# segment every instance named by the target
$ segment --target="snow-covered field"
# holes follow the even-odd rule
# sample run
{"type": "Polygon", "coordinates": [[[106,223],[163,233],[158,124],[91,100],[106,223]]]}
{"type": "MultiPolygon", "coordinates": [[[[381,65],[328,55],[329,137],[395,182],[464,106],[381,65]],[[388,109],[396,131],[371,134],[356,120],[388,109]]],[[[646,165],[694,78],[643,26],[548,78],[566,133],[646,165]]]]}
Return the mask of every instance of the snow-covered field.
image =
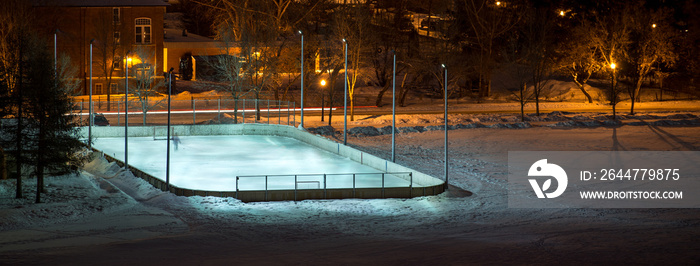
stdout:
{"type": "MultiPolygon", "coordinates": [[[[155,189],[138,178],[99,158],[88,164],[81,175],[48,178],[45,203],[34,204],[34,180],[25,180],[25,199],[14,199],[14,180],[0,180],[0,264],[141,265],[288,264],[399,264],[403,265],[523,264],[696,264],[700,259],[700,209],[509,209],[507,205],[507,152],[534,150],[566,151],[589,150],[700,150],[700,135],[696,126],[663,126],[648,124],[605,127],[539,126],[521,129],[499,128],[467,128],[450,130],[450,191],[438,196],[407,199],[378,199],[310,200],[298,202],[273,202],[243,203],[231,198],[201,197],[178,197],[155,189]]],[[[443,132],[434,129],[422,132],[404,132],[397,136],[397,162],[437,177],[443,177],[443,132]]],[[[390,135],[350,135],[348,144],[384,158],[390,157],[390,135]]],[[[365,126],[382,127],[388,123],[365,119],[365,126]]],[[[430,116],[431,123],[440,124],[438,116],[430,116]]]]}

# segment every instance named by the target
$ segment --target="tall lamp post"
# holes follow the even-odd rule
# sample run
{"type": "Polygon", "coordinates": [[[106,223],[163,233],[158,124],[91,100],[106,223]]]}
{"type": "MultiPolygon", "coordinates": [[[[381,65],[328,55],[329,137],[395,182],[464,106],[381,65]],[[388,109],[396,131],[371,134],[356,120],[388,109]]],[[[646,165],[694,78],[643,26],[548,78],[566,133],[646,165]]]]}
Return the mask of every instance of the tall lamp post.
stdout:
{"type": "Polygon", "coordinates": [[[93,70],[92,66],[93,60],[93,43],[96,39],[91,39],[90,44],[90,69],[89,74],[90,72],[89,87],[89,115],[88,119],[89,123],[88,132],[88,147],[92,148],[91,147],[92,139],[92,127],[94,122],[93,117],[93,104],[92,100],[93,88],[92,82],[93,70]]]}
{"type": "Polygon", "coordinates": [[[168,72],[168,107],[167,130],[167,136],[166,140],[167,144],[166,151],[166,191],[170,191],[169,183],[170,171],[170,153],[171,125],[171,104],[172,72],[175,70],[172,67],[168,72]]]}
{"type": "Polygon", "coordinates": [[[343,133],[344,145],[347,145],[347,96],[348,90],[347,85],[348,87],[347,68],[347,55],[348,45],[347,41],[344,37],[342,40],[344,44],[344,55],[345,59],[344,68],[345,75],[344,80],[344,129],[343,133]]]}
{"type": "Polygon", "coordinates": [[[301,56],[300,54],[301,62],[301,117],[300,128],[304,128],[304,36],[301,30],[298,31],[301,36],[301,56]]]}
{"type": "Polygon", "coordinates": [[[392,162],[395,162],[395,128],[396,126],[395,121],[396,117],[395,113],[396,101],[396,96],[395,98],[396,93],[395,89],[396,77],[396,53],[393,49],[392,51],[393,55],[393,65],[392,86],[392,144],[391,151],[392,155],[391,156],[392,162]]]}
{"type": "Polygon", "coordinates": [[[326,84],[325,78],[320,81],[321,89],[321,98],[322,102],[321,115],[321,120],[323,123],[324,119],[324,108],[325,104],[324,100],[325,100],[324,90],[323,90],[326,84]]]}
{"type": "Polygon", "coordinates": [[[129,95],[128,86],[128,78],[129,74],[128,73],[129,63],[131,60],[130,56],[129,58],[130,51],[129,50],[126,54],[125,73],[125,159],[124,163],[125,165],[125,169],[128,170],[128,93],[129,95]]]}
{"type": "Polygon", "coordinates": [[[447,98],[448,100],[447,91],[447,68],[445,64],[442,64],[442,68],[444,69],[444,107],[445,105],[444,114],[444,135],[445,133],[444,140],[444,156],[445,164],[444,168],[445,168],[444,172],[445,180],[445,189],[449,189],[448,174],[448,103],[447,98]]]}
{"type": "Polygon", "coordinates": [[[613,111],[613,120],[616,120],[616,104],[617,102],[615,88],[615,74],[616,64],[611,62],[610,67],[612,71],[611,76],[611,88],[610,99],[613,111]]]}
{"type": "Polygon", "coordinates": [[[57,76],[57,35],[59,31],[57,28],[54,33],[54,75],[57,76]]]}

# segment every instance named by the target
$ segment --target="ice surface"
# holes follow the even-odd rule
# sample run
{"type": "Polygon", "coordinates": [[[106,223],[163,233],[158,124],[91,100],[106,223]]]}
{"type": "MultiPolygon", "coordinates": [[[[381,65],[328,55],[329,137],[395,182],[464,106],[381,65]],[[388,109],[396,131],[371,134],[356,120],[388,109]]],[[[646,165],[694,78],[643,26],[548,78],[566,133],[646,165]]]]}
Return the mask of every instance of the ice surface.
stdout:
{"type": "MultiPolygon", "coordinates": [[[[177,147],[171,141],[170,178],[171,184],[183,188],[214,191],[236,191],[236,176],[267,175],[287,175],[283,176],[268,177],[268,189],[294,189],[294,175],[305,175],[296,177],[298,189],[323,188],[323,174],[334,174],[327,176],[326,188],[353,188],[353,175],[337,175],[335,174],[363,173],[355,176],[355,187],[382,187],[381,171],[358,163],[346,158],[314,147],[294,139],[285,137],[254,135],[235,135],[231,136],[181,136],[177,147]]],[[[151,137],[130,137],[129,142],[129,164],[164,181],[166,176],[166,140],[155,140],[151,137]]],[[[96,140],[93,146],[120,160],[124,160],[124,138],[101,138],[96,140]]],[[[265,176],[262,177],[240,177],[239,190],[265,190],[265,176]]],[[[392,175],[385,175],[384,187],[408,187],[410,182],[392,175]]]]}

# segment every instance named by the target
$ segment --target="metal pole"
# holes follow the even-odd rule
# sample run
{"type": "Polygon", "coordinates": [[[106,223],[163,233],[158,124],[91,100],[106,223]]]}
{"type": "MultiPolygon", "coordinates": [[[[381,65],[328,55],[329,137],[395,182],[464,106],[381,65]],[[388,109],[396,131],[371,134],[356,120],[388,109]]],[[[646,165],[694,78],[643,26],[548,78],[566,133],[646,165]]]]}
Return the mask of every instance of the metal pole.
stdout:
{"type": "Polygon", "coordinates": [[[169,69],[168,88],[168,111],[167,124],[166,153],[166,187],[169,192],[169,185],[170,169],[170,153],[171,123],[171,101],[172,73],[174,68],[169,69]]]}
{"type": "Polygon", "coordinates": [[[129,60],[128,56],[130,52],[129,50],[126,54],[127,55],[125,67],[125,163],[125,169],[128,170],[128,74],[129,60]]]}
{"type": "Polygon", "coordinates": [[[270,103],[268,98],[267,101],[267,124],[270,124],[270,103]]]}
{"type": "Polygon", "coordinates": [[[347,84],[348,86],[347,69],[347,42],[344,38],[343,41],[345,45],[345,56],[344,71],[345,69],[344,90],[344,134],[343,132],[344,145],[347,145],[347,95],[348,91],[347,84]]]}
{"type": "Polygon", "coordinates": [[[395,128],[396,126],[395,121],[396,117],[395,113],[396,101],[395,97],[396,93],[395,89],[396,69],[396,55],[395,51],[391,51],[393,52],[393,68],[392,89],[392,141],[391,151],[392,153],[391,158],[392,162],[395,162],[395,128]]]}
{"type": "Polygon", "coordinates": [[[89,119],[88,142],[88,147],[90,147],[91,149],[92,131],[93,120],[92,117],[93,110],[92,97],[92,72],[93,50],[93,43],[94,39],[93,38],[90,42],[90,65],[89,94],[89,114],[88,121],[89,119]]]}
{"type": "Polygon", "coordinates": [[[54,75],[57,76],[57,36],[58,30],[57,28],[54,34],[54,75]]]}
{"type": "Polygon", "coordinates": [[[447,87],[447,68],[443,63],[442,67],[444,68],[444,105],[445,109],[444,110],[444,131],[445,137],[444,135],[445,161],[445,185],[446,185],[445,189],[449,188],[448,177],[448,103],[447,98],[448,100],[447,87]]]}
{"type": "Polygon", "coordinates": [[[304,126],[304,37],[302,31],[298,31],[301,35],[301,117],[300,126],[298,127],[303,128],[304,126]]]}

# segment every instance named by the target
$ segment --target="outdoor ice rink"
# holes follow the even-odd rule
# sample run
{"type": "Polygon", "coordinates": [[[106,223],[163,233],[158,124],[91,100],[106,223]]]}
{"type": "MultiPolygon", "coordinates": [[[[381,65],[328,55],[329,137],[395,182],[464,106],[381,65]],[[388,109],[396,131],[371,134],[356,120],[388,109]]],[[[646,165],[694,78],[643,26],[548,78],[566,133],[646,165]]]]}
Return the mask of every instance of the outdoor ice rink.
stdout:
{"type": "MultiPolygon", "coordinates": [[[[333,174],[326,177],[326,188],[353,188],[353,177],[352,173],[356,173],[354,188],[382,187],[382,171],[360,164],[349,159],[314,147],[294,139],[285,137],[256,135],[231,135],[229,136],[179,136],[180,142],[177,146],[171,140],[170,171],[170,184],[182,188],[212,191],[236,191],[236,176],[263,175],[259,177],[241,177],[238,186],[239,190],[265,190],[265,175],[286,175],[268,177],[268,190],[295,189],[295,180],[294,175],[298,175],[297,189],[323,188],[323,174],[333,174]]],[[[161,179],[166,180],[166,140],[155,140],[151,137],[129,137],[128,164],[161,179]]],[[[93,145],[97,149],[120,160],[124,160],[125,138],[97,138],[93,145]]],[[[384,177],[384,187],[409,187],[409,181],[387,173],[384,177]]]]}

